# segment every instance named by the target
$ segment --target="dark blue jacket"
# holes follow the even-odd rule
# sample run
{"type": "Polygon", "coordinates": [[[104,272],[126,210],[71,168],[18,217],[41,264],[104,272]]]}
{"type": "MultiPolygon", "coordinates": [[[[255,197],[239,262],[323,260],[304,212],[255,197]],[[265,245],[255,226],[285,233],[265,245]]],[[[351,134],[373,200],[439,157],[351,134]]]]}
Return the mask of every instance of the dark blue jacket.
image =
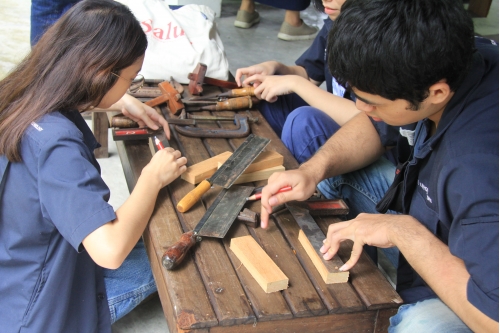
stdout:
{"type": "MultiPolygon", "coordinates": [[[[498,322],[499,310],[498,304],[499,260],[498,224],[499,194],[498,180],[499,172],[499,123],[498,46],[494,45],[488,40],[478,39],[476,43],[477,51],[474,55],[473,64],[467,76],[446,107],[434,135],[429,135],[430,121],[425,119],[416,125],[414,151],[413,156],[405,173],[404,184],[403,213],[411,215],[423,224],[444,243],[448,245],[452,254],[463,260],[470,276],[467,286],[467,296],[469,301],[482,312],[498,322]]],[[[398,289],[405,302],[410,303],[437,296],[402,258],[398,272],[398,289]]],[[[409,150],[408,140],[400,135],[397,148],[401,151],[409,150]]]]}

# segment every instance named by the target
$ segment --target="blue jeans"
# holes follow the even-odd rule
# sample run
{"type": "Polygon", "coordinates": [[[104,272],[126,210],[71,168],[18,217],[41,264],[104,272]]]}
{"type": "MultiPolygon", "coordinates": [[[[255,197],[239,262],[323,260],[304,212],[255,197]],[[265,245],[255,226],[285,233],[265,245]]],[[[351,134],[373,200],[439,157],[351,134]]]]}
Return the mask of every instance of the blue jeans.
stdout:
{"type": "MultiPolygon", "coordinates": [[[[318,188],[323,195],[327,198],[342,198],[346,203],[349,208],[349,212],[348,219],[353,219],[360,213],[378,213],[375,208],[376,204],[380,201],[393,181],[395,173],[395,167],[393,163],[389,161],[384,157],[382,157],[370,165],[362,169],[353,172],[323,180],[318,184],[318,188]]],[[[395,248],[381,249],[392,264],[397,268],[398,264],[399,251],[395,248]]],[[[365,246],[365,250],[376,263],[377,261],[376,248],[365,246]]]]}
{"type": "Polygon", "coordinates": [[[104,269],[105,284],[111,316],[111,322],[113,323],[127,314],[143,301],[147,297],[157,290],[143,241],[141,238],[120,267],[116,270],[104,269]]]}
{"type": "Polygon", "coordinates": [[[390,333],[411,333],[415,332],[438,333],[444,332],[451,333],[467,333],[472,332],[458,317],[455,313],[438,298],[434,298],[411,304],[407,304],[400,306],[397,314],[390,318],[390,325],[388,331],[390,333]]]}
{"type": "Polygon", "coordinates": [[[47,29],[49,27],[56,21],[70,8],[80,0],[31,0],[31,24],[30,41],[32,48],[47,29]]]}

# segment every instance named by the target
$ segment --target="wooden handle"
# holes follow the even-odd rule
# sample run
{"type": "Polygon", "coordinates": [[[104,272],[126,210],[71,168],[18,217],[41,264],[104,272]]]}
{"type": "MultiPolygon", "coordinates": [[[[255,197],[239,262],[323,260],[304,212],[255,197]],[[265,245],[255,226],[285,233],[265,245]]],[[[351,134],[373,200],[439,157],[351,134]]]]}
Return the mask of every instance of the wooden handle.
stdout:
{"type": "Polygon", "coordinates": [[[197,187],[192,190],[183,198],[178,202],[177,206],[177,210],[183,213],[189,210],[196,202],[200,200],[203,194],[204,194],[210,189],[211,185],[209,181],[205,180],[203,180],[197,187]]]}
{"type": "Polygon", "coordinates": [[[128,128],[132,128],[139,127],[138,123],[129,118],[122,115],[116,115],[111,118],[111,127],[128,128]]]}
{"type": "Polygon", "coordinates": [[[232,95],[233,97],[250,96],[255,96],[254,89],[254,87],[245,87],[247,88],[233,89],[232,91],[232,95]]]}
{"type": "Polygon", "coordinates": [[[182,261],[189,250],[196,242],[196,237],[192,231],[182,234],[180,240],[175,243],[169,247],[167,249],[163,255],[162,260],[162,265],[168,270],[172,269],[182,262],[182,261]]]}
{"type": "Polygon", "coordinates": [[[252,108],[252,100],[250,96],[244,96],[242,97],[238,97],[229,99],[223,102],[218,102],[216,105],[216,111],[230,110],[234,110],[246,108],[252,108]]]}

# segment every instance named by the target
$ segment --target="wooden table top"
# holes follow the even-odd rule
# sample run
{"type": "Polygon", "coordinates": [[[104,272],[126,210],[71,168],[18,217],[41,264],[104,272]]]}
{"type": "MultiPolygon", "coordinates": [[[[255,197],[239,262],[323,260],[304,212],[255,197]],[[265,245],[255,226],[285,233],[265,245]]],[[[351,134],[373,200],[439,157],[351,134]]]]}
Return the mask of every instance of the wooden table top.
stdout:
{"type": "MultiPolygon", "coordinates": [[[[267,229],[254,229],[236,221],[224,239],[205,238],[194,246],[179,267],[169,271],[161,266],[161,258],[166,248],[178,240],[183,232],[193,230],[219,192],[220,188],[212,188],[186,213],[176,212],[176,203],[195,186],[179,178],[160,191],[150,223],[143,235],[165,316],[171,333],[180,332],[348,332],[356,331],[387,332],[388,318],[395,313],[402,300],[376,266],[366,254],[362,255],[357,265],[351,269],[348,283],[325,284],[298,239],[299,227],[288,210],[282,209],[274,214],[267,229]],[[231,238],[252,235],[289,279],[289,287],[282,291],[266,294],[229,248],[231,238]]],[[[178,135],[171,125],[171,146],[181,151],[188,159],[188,166],[197,163],[226,151],[233,151],[246,139],[194,138],[178,135]]],[[[133,189],[142,169],[151,160],[151,152],[147,141],[118,141],[117,145],[129,189],[133,189]]],[[[251,125],[251,133],[271,139],[265,150],[277,152],[284,156],[284,165],[287,170],[298,168],[298,164],[258,111],[250,110],[252,116],[259,117],[259,122],[251,125]]],[[[339,221],[337,217],[316,218],[317,223],[325,234],[329,224],[339,221]]],[[[349,259],[352,243],[343,242],[338,254],[344,262],[349,259]]],[[[260,201],[254,201],[244,207],[260,213],[260,201]]],[[[213,122],[197,122],[199,127],[219,127],[213,122]]],[[[220,127],[232,129],[236,126],[230,122],[220,122],[220,127]]],[[[214,115],[234,115],[233,111],[210,113],[214,115]]],[[[256,186],[266,185],[267,181],[252,183],[256,186]]],[[[168,108],[162,107],[165,114],[169,116],[168,108]]]]}

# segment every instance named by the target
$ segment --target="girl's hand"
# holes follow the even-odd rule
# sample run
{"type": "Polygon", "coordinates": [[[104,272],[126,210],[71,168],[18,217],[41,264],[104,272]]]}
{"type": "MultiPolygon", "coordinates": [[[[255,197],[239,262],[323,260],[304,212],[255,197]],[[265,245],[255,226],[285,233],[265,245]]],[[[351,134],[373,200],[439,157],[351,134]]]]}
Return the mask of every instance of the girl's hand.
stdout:
{"type": "Polygon", "coordinates": [[[139,127],[143,127],[147,126],[153,130],[157,130],[160,126],[164,129],[166,137],[170,140],[170,132],[168,124],[164,117],[159,114],[155,109],[141,102],[132,96],[125,94],[119,102],[121,105],[121,110],[123,114],[138,123],[139,127]]]}
{"type": "Polygon", "coordinates": [[[160,189],[169,184],[174,180],[179,177],[182,173],[186,171],[187,167],[186,168],[187,159],[181,156],[181,152],[170,147],[168,147],[158,151],[152,158],[148,165],[145,166],[142,173],[150,176],[152,181],[159,185],[159,189],[160,189]]]}

